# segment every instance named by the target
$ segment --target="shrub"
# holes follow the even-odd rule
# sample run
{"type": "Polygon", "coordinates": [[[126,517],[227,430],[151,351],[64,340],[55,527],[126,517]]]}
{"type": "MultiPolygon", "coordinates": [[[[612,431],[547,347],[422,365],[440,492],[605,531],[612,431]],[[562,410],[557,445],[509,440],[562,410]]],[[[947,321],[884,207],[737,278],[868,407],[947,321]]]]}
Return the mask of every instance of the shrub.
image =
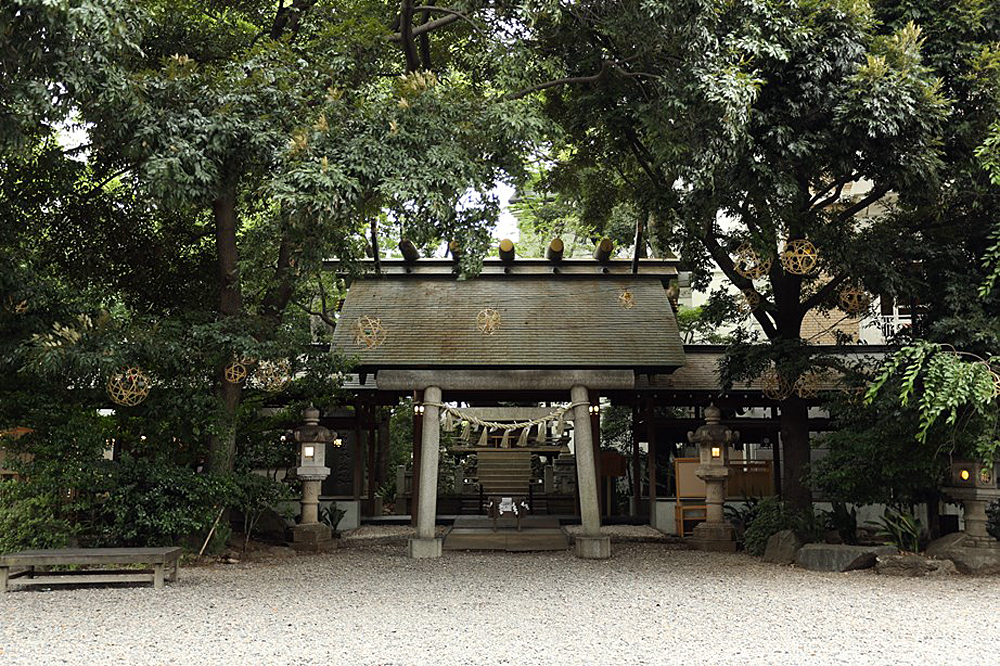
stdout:
{"type": "Polygon", "coordinates": [[[21,550],[65,547],[70,543],[76,531],[75,526],[66,519],[58,517],[61,510],[61,501],[51,494],[33,494],[33,488],[24,483],[8,481],[0,483],[0,553],[16,552],[21,550]]]}
{"type": "Polygon", "coordinates": [[[769,538],[780,530],[801,528],[802,517],[788,505],[776,497],[768,497],[759,501],[744,534],[744,546],[747,553],[758,556],[763,555],[769,538]]]}

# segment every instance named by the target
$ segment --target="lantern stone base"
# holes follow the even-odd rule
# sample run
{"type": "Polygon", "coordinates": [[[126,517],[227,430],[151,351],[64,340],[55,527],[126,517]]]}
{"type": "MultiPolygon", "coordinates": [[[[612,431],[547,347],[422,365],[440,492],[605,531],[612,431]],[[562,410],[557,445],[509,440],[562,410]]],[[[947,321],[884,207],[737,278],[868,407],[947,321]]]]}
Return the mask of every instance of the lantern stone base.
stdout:
{"type": "Polygon", "coordinates": [[[727,523],[715,523],[703,522],[696,525],[688,541],[694,548],[705,551],[720,552],[735,552],[737,546],[733,527],[727,523]]]}
{"type": "Polygon", "coordinates": [[[437,558],[441,557],[442,553],[442,539],[438,538],[415,538],[409,540],[409,556],[414,559],[437,558]]]}
{"type": "Polygon", "coordinates": [[[299,551],[316,552],[338,549],[340,545],[339,539],[334,539],[329,526],[321,523],[295,525],[292,529],[293,542],[292,548],[299,551]]]}
{"type": "Polygon", "coordinates": [[[576,556],[582,559],[610,559],[611,553],[610,537],[604,536],[588,536],[580,535],[575,537],[574,551],[576,556]]]}

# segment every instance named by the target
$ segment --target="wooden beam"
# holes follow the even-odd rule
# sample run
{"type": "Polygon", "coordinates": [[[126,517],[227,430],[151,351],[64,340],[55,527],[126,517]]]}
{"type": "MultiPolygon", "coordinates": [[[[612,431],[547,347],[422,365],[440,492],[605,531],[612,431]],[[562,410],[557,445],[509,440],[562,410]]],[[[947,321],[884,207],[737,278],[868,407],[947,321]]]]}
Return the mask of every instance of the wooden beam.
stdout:
{"type": "Polygon", "coordinates": [[[420,259],[420,254],[413,242],[407,239],[402,239],[399,244],[399,249],[403,256],[404,261],[410,263],[415,262],[420,259]]]}
{"type": "Polygon", "coordinates": [[[564,249],[564,244],[561,238],[555,238],[550,243],[546,251],[546,259],[552,262],[559,262],[563,259],[564,249]]]}
{"type": "Polygon", "coordinates": [[[516,256],[515,245],[510,239],[504,239],[499,242],[498,250],[499,258],[506,263],[510,263],[514,261],[516,256]]]}
{"type": "Polygon", "coordinates": [[[604,238],[596,244],[593,256],[598,262],[606,262],[610,260],[613,249],[613,242],[608,238],[604,238]]]}

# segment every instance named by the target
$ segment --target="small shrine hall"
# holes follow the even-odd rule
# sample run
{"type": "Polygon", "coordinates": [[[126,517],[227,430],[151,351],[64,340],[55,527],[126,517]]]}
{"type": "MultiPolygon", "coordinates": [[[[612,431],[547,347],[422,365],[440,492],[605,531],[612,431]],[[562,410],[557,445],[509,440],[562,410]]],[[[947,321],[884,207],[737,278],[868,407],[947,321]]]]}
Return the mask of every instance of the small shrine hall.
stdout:
{"type": "MultiPolygon", "coordinates": [[[[459,279],[456,262],[447,258],[420,258],[410,251],[405,259],[385,260],[350,283],[333,335],[332,348],[353,360],[353,376],[344,388],[353,395],[354,411],[325,415],[323,422],[340,433],[346,445],[329,453],[330,468],[342,475],[324,485],[324,496],[336,500],[352,490],[360,521],[382,514],[376,490],[394,473],[396,514],[411,515],[417,531],[409,546],[411,557],[437,557],[451,548],[543,549],[568,547],[559,521],[579,521],[583,530],[574,543],[577,556],[597,559],[610,557],[610,540],[601,534],[602,516],[612,515],[616,479],[631,478],[631,518],[657,523],[658,479],[667,466],[674,475],[675,444],[703,422],[703,408],[714,402],[731,416],[736,405],[776,405],[755,386],[723,395],[713,373],[721,348],[685,353],[671,299],[677,288],[677,259],[612,259],[608,241],[590,259],[563,259],[554,242],[546,258],[515,258],[512,244],[501,243],[499,258],[487,259],[475,279],[459,279]],[[413,464],[389,471],[385,462],[390,432],[385,409],[413,399],[413,464]],[[630,407],[632,414],[632,451],[600,451],[601,404],[630,407]],[[442,515],[455,518],[443,539],[436,535],[435,527],[442,515]],[[658,452],[656,438],[668,440],[658,452]]],[[[772,414],[759,419],[740,419],[740,427],[755,441],[777,440],[777,421],[772,414]]],[[[763,469],[748,469],[764,476],[762,494],[772,493],[779,482],[769,462],[763,469]]],[[[692,474],[679,470],[670,492],[677,492],[692,474]]],[[[677,519],[683,534],[685,516],[681,510],[677,519]]]]}

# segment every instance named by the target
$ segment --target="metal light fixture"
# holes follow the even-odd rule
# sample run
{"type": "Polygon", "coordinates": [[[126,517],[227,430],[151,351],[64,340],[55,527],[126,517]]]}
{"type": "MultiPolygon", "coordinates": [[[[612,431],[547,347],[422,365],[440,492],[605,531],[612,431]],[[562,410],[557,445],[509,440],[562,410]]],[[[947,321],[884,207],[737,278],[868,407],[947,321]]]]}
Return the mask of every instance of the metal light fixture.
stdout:
{"type": "Polygon", "coordinates": [[[337,437],[332,441],[332,446],[335,448],[339,448],[343,446],[343,442],[342,438],[338,437],[337,437]]]}
{"type": "Polygon", "coordinates": [[[589,412],[592,416],[596,416],[600,413],[600,409],[599,405],[593,405],[589,406],[589,412]]]}
{"type": "Polygon", "coordinates": [[[419,415],[423,415],[425,411],[425,409],[424,405],[419,404],[415,404],[413,408],[414,412],[414,414],[419,415]]]}

